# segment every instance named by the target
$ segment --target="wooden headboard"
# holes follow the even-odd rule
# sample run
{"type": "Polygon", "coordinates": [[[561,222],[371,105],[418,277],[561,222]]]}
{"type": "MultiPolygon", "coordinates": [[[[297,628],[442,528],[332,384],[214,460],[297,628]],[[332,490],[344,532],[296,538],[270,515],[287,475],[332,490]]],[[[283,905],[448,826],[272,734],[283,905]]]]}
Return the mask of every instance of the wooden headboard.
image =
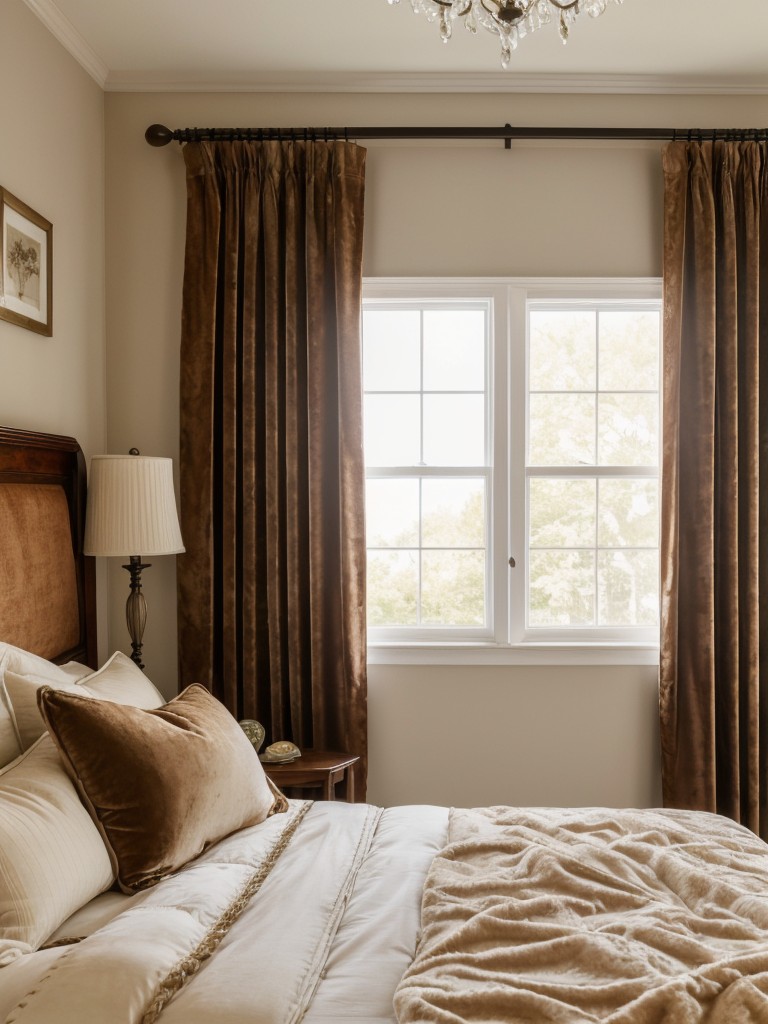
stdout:
{"type": "Polygon", "coordinates": [[[86,501],[86,468],[83,454],[75,438],[0,427],[0,639],[58,663],[74,659],[97,668],[95,583],[94,560],[82,554],[86,501]]]}

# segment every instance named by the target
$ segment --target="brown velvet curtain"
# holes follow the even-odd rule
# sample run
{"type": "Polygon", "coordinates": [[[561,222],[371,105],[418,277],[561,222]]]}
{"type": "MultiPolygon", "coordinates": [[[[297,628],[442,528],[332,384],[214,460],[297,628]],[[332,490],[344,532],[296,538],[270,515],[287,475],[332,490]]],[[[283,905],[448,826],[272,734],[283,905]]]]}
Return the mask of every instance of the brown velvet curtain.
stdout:
{"type": "Polygon", "coordinates": [[[765,144],[754,142],[675,143],[665,149],[663,474],[662,479],[662,617],[660,699],[664,799],[667,806],[714,811],[730,816],[768,840],[768,510],[768,186],[765,144]]]}
{"type": "Polygon", "coordinates": [[[365,150],[345,142],[192,143],[185,147],[188,192],[187,235],[182,324],[180,496],[182,527],[187,552],[179,561],[180,676],[182,685],[202,681],[238,717],[256,718],[267,728],[267,742],[288,738],[302,747],[353,752],[364,759],[356,775],[357,798],[364,799],[366,748],[366,672],[364,486],[360,328],[365,150]]]}

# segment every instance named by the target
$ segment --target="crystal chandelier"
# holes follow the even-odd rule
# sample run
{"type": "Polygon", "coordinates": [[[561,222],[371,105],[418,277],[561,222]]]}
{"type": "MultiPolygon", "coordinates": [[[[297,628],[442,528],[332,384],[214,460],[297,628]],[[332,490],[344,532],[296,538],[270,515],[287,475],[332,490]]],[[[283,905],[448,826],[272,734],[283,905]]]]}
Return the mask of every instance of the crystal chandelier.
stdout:
{"type": "MultiPolygon", "coordinates": [[[[521,39],[551,21],[553,9],[559,21],[559,30],[563,43],[567,42],[570,26],[580,14],[586,13],[595,18],[602,14],[610,2],[621,4],[624,0],[410,0],[415,13],[425,13],[428,21],[439,21],[441,37],[445,43],[451,38],[453,21],[462,18],[467,30],[476,34],[478,25],[500,37],[502,67],[507,68],[512,54],[521,39]]],[[[397,4],[401,0],[387,0],[390,5],[397,4]]]]}

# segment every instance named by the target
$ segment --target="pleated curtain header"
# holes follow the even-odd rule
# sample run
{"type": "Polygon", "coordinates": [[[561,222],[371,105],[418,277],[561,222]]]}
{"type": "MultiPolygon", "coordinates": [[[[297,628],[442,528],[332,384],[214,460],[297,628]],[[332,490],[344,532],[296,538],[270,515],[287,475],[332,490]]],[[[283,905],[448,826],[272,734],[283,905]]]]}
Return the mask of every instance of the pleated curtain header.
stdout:
{"type": "Polygon", "coordinates": [[[87,555],[109,556],[177,554],[185,551],[177,514],[173,482],[172,460],[168,458],[127,455],[101,455],[92,457],[89,476],[84,551],[87,555]]]}

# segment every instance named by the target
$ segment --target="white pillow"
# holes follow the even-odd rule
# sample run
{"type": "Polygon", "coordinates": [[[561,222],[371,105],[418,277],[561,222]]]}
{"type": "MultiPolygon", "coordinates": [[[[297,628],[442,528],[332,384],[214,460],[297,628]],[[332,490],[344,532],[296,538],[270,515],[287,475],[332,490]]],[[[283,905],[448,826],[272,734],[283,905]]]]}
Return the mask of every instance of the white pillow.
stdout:
{"type": "Polygon", "coordinates": [[[5,672],[5,688],[9,701],[18,744],[22,750],[26,750],[47,730],[37,706],[37,691],[41,686],[46,685],[80,695],[133,706],[147,710],[159,708],[165,703],[165,699],[133,661],[121,652],[115,652],[99,671],[87,670],[87,674],[75,681],[70,677],[61,675],[54,680],[41,678],[37,673],[18,673],[11,671],[5,672]]]}
{"type": "Polygon", "coordinates": [[[6,697],[4,689],[0,681],[0,766],[4,766],[18,757],[21,751],[13,722],[9,703],[6,697]]]}
{"type": "Polygon", "coordinates": [[[114,877],[106,847],[66,772],[51,738],[46,734],[32,747],[0,772],[0,818],[2,825],[0,848],[0,966],[6,965],[25,953],[36,949],[76,910],[113,884],[114,877]]]}
{"type": "Polygon", "coordinates": [[[34,675],[42,682],[55,687],[57,683],[72,682],[91,673],[92,669],[87,666],[72,662],[62,666],[58,666],[38,656],[6,643],[0,643],[0,767],[5,766],[19,756],[23,749],[18,740],[9,699],[4,687],[4,672],[7,671],[23,675],[34,675]]]}

